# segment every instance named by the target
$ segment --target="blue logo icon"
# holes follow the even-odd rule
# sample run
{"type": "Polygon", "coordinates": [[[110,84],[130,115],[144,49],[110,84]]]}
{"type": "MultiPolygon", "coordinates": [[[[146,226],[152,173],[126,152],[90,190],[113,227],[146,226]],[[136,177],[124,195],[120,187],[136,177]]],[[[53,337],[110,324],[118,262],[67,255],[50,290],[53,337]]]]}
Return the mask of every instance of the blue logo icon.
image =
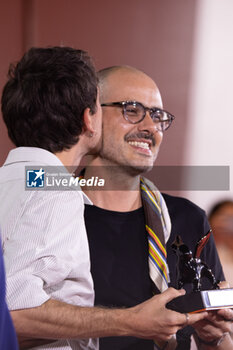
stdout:
{"type": "Polygon", "coordinates": [[[43,169],[42,168],[39,170],[27,170],[26,173],[26,187],[31,188],[36,187],[34,188],[39,188],[44,187],[44,175],[45,173],[43,169]]]}

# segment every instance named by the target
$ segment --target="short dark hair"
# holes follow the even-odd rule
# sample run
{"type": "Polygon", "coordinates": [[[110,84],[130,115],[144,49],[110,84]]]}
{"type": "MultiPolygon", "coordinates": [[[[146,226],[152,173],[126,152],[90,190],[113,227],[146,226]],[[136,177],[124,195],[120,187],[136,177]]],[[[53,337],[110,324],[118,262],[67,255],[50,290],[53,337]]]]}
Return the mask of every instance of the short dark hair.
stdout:
{"type": "Polygon", "coordinates": [[[226,209],[223,207],[233,206],[233,200],[229,199],[224,199],[226,200],[222,200],[216,203],[211,209],[209,213],[208,218],[210,220],[212,220],[215,215],[219,213],[222,209],[226,209]]]}
{"type": "Polygon", "coordinates": [[[22,146],[39,147],[54,153],[67,149],[77,143],[83,128],[83,113],[86,108],[90,108],[91,114],[95,113],[96,109],[97,89],[98,79],[91,59],[85,51],[75,49],[68,47],[49,47],[47,48],[31,48],[14,67],[11,63],[8,74],[8,81],[4,87],[1,101],[3,118],[8,130],[8,134],[10,138],[17,147],[22,146]]]}

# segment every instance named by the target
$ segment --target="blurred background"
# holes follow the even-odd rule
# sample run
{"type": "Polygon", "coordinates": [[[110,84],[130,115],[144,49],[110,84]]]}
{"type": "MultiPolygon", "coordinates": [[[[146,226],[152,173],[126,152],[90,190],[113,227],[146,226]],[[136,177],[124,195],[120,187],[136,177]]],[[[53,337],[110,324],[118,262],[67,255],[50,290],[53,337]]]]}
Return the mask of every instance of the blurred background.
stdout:
{"type": "MultiPolygon", "coordinates": [[[[178,166],[179,189],[174,187],[175,192],[187,197],[208,211],[214,203],[219,200],[233,197],[232,189],[233,179],[232,171],[233,163],[233,108],[231,103],[233,99],[233,0],[120,0],[116,1],[102,0],[0,0],[0,41],[1,45],[0,64],[0,90],[5,84],[9,63],[18,60],[30,46],[45,46],[64,45],[87,50],[94,59],[97,70],[112,65],[126,64],[134,66],[142,70],[153,78],[159,86],[163,98],[164,108],[176,116],[175,122],[164,136],[164,141],[156,164],[162,166],[172,166],[168,180],[172,181],[178,166]],[[192,189],[191,185],[196,173],[188,174],[182,170],[184,166],[208,166],[225,167],[227,174],[222,180],[222,175],[216,175],[215,168],[210,168],[209,178],[216,177],[229,185],[223,190],[216,188],[205,190],[192,189]]],[[[8,138],[6,130],[1,117],[0,124],[0,165],[2,165],[8,152],[13,146],[8,138]]]]}

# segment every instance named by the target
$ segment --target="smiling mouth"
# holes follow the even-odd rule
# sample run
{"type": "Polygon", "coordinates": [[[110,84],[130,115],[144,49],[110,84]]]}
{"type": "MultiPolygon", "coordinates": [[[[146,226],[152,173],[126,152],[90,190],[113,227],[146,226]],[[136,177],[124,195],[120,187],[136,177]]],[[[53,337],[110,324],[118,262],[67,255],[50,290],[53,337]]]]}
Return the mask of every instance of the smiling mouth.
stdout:
{"type": "Polygon", "coordinates": [[[133,141],[128,141],[129,144],[133,146],[148,150],[150,150],[150,146],[149,143],[145,142],[133,141]]]}

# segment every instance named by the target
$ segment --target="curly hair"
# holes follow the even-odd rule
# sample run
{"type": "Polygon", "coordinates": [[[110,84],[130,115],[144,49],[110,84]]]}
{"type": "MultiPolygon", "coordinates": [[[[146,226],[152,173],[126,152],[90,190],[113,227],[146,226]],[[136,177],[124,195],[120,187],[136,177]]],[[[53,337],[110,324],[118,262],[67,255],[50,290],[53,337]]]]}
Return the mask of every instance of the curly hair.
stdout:
{"type": "Polygon", "coordinates": [[[8,76],[8,81],[4,87],[1,101],[3,118],[8,130],[8,134],[10,138],[17,147],[22,146],[39,147],[54,153],[67,149],[77,143],[83,128],[83,113],[86,108],[90,108],[92,115],[96,110],[96,104],[98,79],[91,59],[85,51],[75,49],[68,47],[50,47],[46,48],[31,48],[16,65],[10,65],[8,76]]]}

